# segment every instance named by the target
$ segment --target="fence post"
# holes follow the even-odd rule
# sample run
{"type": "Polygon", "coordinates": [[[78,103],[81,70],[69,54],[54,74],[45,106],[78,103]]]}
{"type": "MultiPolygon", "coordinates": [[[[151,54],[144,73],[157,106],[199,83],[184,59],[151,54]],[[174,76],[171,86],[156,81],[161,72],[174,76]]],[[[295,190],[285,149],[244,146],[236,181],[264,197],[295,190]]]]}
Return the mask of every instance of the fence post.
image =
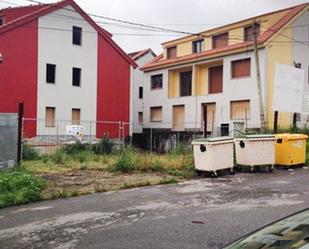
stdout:
{"type": "Polygon", "coordinates": [[[293,130],[295,131],[297,127],[297,113],[293,113],[293,130]]]}
{"type": "Polygon", "coordinates": [[[274,125],[273,130],[274,128],[274,133],[277,134],[278,130],[278,116],[279,112],[277,111],[275,111],[274,114],[274,125]]]}
{"type": "Polygon", "coordinates": [[[22,134],[23,124],[24,106],[24,102],[20,102],[18,106],[18,133],[17,150],[17,164],[20,165],[22,158],[22,134]]]}
{"type": "Polygon", "coordinates": [[[152,152],[152,126],[150,129],[150,152],[152,152]]]}
{"type": "Polygon", "coordinates": [[[92,123],[93,122],[89,121],[89,126],[90,124],[89,131],[89,142],[91,145],[92,139],[92,123]]]}

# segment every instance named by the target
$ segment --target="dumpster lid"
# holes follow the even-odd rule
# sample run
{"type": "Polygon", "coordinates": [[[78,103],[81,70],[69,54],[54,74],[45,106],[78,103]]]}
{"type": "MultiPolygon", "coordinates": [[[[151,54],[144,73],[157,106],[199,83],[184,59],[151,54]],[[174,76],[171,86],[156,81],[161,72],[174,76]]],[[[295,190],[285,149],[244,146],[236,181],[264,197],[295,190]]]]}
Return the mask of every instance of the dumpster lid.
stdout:
{"type": "Polygon", "coordinates": [[[255,134],[253,135],[246,135],[245,138],[249,139],[253,139],[268,138],[275,138],[275,136],[271,134],[255,134]]]}
{"type": "Polygon", "coordinates": [[[308,136],[304,134],[296,134],[284,133],[282,134],[276,134],[275,136],[278,140],[278,138],[289,140],[299,140],[308,139],[308,136]]]}
{"type": "Polygon", "coordinates": [[[196,139],[192,141],[192,144],[210,143],[215,142],[232,141],[233,141],[233,138],[229,136],[224,136],[222,137],[218,137],[206,138],[196,139]]]}

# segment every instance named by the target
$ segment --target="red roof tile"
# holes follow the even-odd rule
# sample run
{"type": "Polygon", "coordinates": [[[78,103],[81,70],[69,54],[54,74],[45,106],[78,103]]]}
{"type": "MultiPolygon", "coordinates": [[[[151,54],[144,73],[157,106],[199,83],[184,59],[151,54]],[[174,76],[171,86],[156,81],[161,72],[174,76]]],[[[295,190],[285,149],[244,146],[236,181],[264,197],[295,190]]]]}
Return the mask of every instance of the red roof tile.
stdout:
{"type": "Polygon", "coordinates": [[[146,49],[130,53],[127,55],[130,56],[134,61],[136,60],[143,56],[149,52],[153,54],[156,58],[156,54],[149,48],[147,49],[146,49]]]}
{"type": "MultiPolygon", "coordinates": [[[[144,65],[141,69],[145,71],[155,69],[153,68],[167,66],[175,63],[182,62],[186,63],[188,61],[196,59],[196,60],[201,59],[205,59],[205,57],[210,56],[221,53],[231,51],[238,49],[249,47],[253,45],[253,42],[239,42],[241,43],[233,44],[223,48],[207,50],[197,54],[192,54],[181,56],[171,59],[164,59],[162,54],[158,56],[148,63],[144,65]]],[[[266,42],[275,34],[297,15],[305,8],[309,5],[309,3],[305,3],[283,10],[289,10],[286,15],[279,19],[275,24],[270,27],[258,37],[258,44],[262,44],[266,42]]]]}

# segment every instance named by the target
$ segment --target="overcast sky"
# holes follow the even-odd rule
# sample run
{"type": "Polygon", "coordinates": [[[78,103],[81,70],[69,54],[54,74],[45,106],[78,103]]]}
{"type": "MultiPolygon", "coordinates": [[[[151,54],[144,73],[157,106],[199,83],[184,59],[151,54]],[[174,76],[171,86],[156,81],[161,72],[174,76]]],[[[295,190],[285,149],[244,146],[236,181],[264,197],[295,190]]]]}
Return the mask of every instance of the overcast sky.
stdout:
{"type": "MultiPolygon", "coordinates": [[[[75,0],[86,12],[128,21],[146,24],[177,30],[189,32],[196,32],[205,30],[257,15],[306,2],[306,0],[197,0],[193,1],[189,0],[75,0]]],[[[159,31],[155,32],[133,28],[114,26],[120,24],[99,18],[94,18],[96,20],[106,22],[108,24],[100,24],[105,29],[114,34],[113,38],[126,52],[130,52],[151,47],[156,53],[161,53],[161,43],[176,38],[180,37],[179,34],[159,31]],[[134,34],[142,34],[139,36],[134,34]]],[[[22,0],[5,0],[13,3],[27,5],[29,2],[22,0]]],[[[0,1],[0,7],[6,7],[9,5],[0,1]]],[[[47,3],[56,1],[45,0],[41,0],[41,2],[47,3]]]]}

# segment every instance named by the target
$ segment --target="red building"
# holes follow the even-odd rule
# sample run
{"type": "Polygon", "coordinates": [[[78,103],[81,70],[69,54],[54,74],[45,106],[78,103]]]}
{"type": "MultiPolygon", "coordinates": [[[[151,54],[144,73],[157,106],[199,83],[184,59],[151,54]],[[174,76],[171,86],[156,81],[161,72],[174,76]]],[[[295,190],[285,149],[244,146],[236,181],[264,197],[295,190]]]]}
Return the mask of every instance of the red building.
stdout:
{"type": "MultiPolygon", "coordinates": [[[[85,128],[100,137],[106,132],[113,137],[119,137],[118,122],[129,122],[130,110],[130,66],[136,67],[135,63],[112,39],[112,35],[94,22],[73,0],[65,0],[52,4],[44,4],[4,9],[0,10],[0,52],[2,56],[2,64],[0,64],[0,112],[10,113],[17,112],[18,102],[23,101],[25,105],[25,118],[36,120],[32,122],[25,123],[24,131],[27,136],[43,135],[46,131],[51,132],[56,129],[57,120],[64,120],[75,124],[90,123],[90,127],[85,128]]],[[[128,135],[127,128],[124,135],[128,135]]]]}

